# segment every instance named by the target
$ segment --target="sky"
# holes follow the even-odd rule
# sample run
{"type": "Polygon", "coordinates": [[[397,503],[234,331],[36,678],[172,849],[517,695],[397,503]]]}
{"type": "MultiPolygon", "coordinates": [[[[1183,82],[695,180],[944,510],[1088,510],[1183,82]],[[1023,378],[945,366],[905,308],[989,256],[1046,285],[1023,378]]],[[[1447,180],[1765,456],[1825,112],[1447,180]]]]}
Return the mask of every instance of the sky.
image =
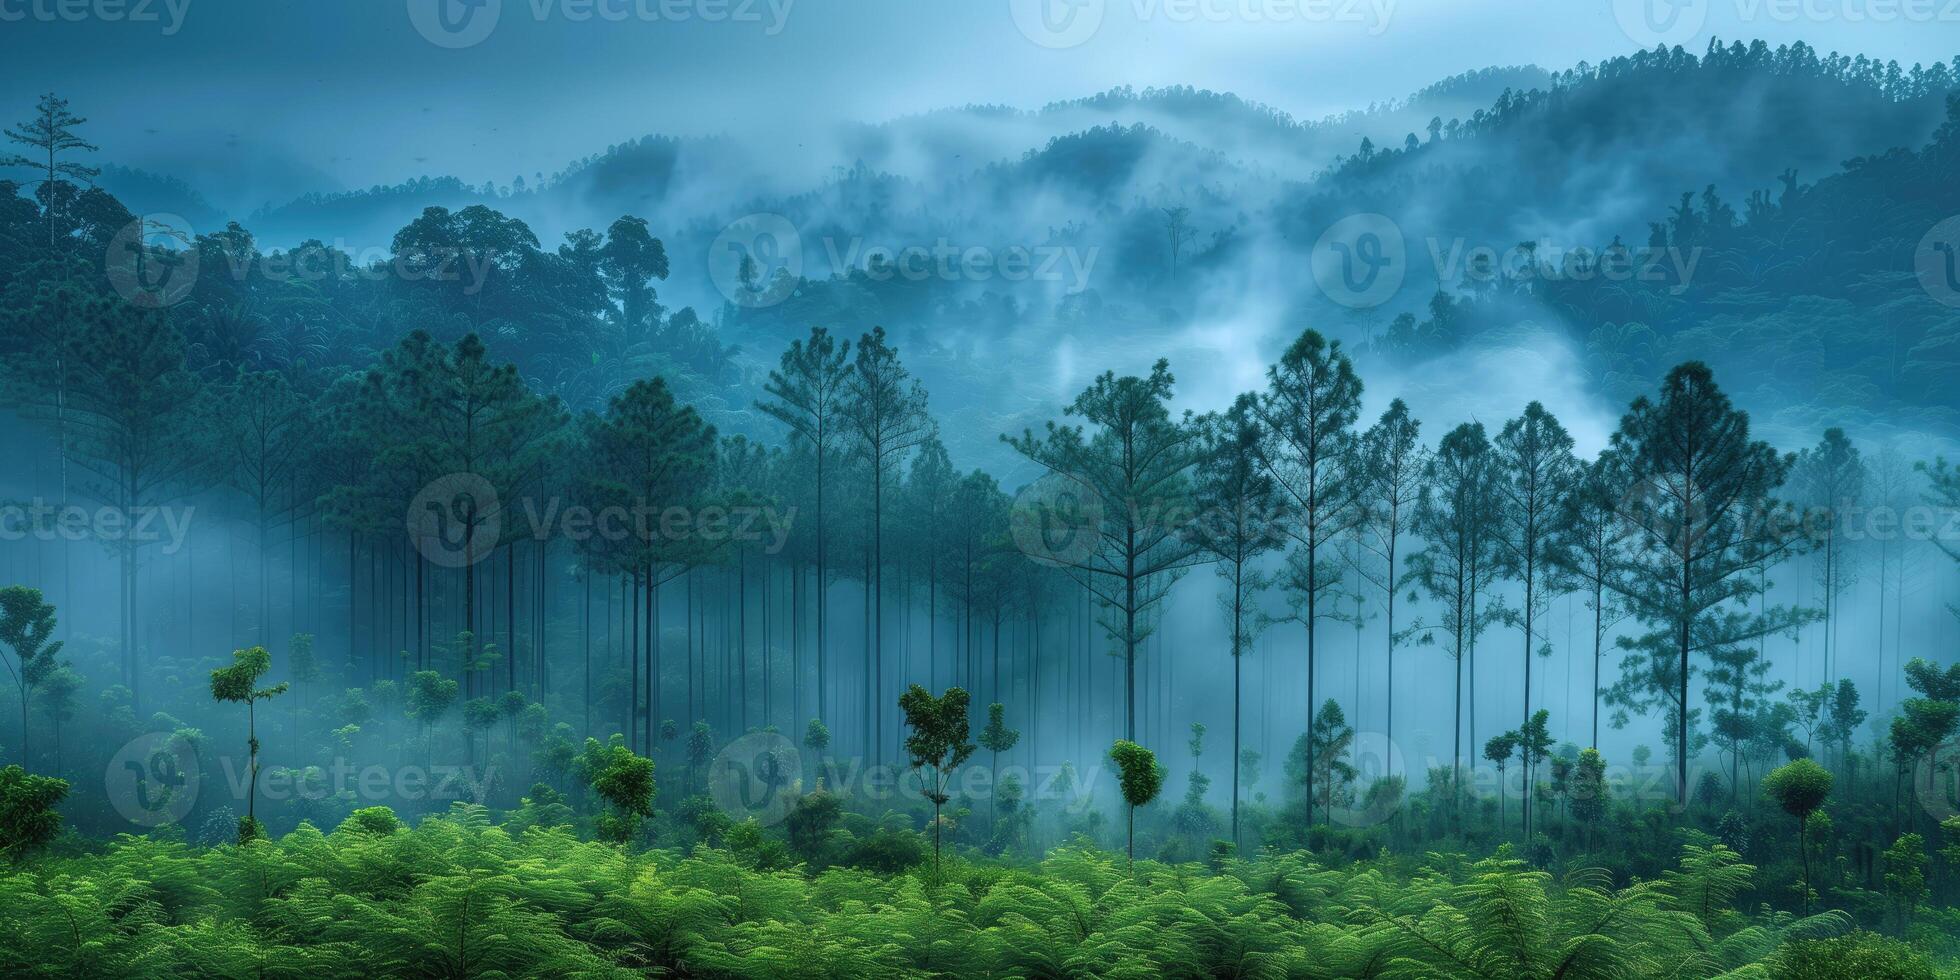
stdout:
{"type": "Polygon", "coordinates": [[[559,170],[569,162],[639,135],[767,134],[791,148],[799,130],[846,121],[878,121],[964,103],[1035,107],[1120,86],[1186,85],[1232,92],[1307,119],[1400,97],[1437,79],[1481,67],[1532,64],[1556,70],[1668,41],[1699,52],[1711,36],[1793,42],[1913,63],[1952,56],[1960,28],[1942,0],[1097,0],[0,0],[0,109],[19,118],[38,92],[55,89],[116,142],[106,158],[186,174],[209,154],[233,154],[316,173],[323,191],[391,183],[422,175],[453,175],[474,183],[559,170]]]}

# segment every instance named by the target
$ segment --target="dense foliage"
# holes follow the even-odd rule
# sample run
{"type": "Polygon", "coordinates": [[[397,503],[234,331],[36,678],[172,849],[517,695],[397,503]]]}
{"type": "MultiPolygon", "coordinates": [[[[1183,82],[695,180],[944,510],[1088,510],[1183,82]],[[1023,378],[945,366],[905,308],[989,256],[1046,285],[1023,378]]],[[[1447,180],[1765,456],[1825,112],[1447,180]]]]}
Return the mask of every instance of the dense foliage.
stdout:
{"type": "Polygon", "coordinates": [[[12,976],[340,976],[643,975],[648,970],[703,977],[1091,976],[1098,977],[1552,978],[1836,976],[1811,961],[1877,962],[1830,945],[1771,959],[1785,939],[1834,934],[1842,917],[1751,916],[1732,907],[1756,871],[1720,844],[1689,845],[1660,880],[1616,886],[1606,874],[1576,871],[1558,878],[1503,856],[1472,862],[1449,854],[1329,868],[1300,853],[1200,866],[1139,863],[1133,871],[1092,847],[1063,847],[1036,864],[957,863],[940,875],[760,866],[754,850],[632,853],[543,826],[516,833],[490,824],[481,808],[461,806],[410,828],[358,815],[328,834],[305,825],[277,840],[203,850],[168,840],[122,837],[93,852],[43,856],[0,880],[0,897],[17,927],[0,934],[0,970],[12,976]]]}
{"type": "MultiPolygon", "coordinates": [[[[671,240],[631,213],[546,243],[515,209],[554,194],[428,183],[294,204],[288,218],[415,197],[384,251],[356,257],[318,239],[268,251],[239,223],[165,243],[85,165],[84,121],[49,94],[15,141],[47,149],[43,178],[0,184],[0,451],[27,463],[0,473],[0,718],[0,975],[1322,977],[1923,977],[1960,959],[1960,817],[1954,817],[1960,685],[1947,606],[1960,549],[1949,532],[1883,536],[1877,515],[1913,512],[1960,529],[1960,472],[1929,447],[1954,424],[1960,339],[1941,294],[1906,275],[1928,218],[1959,208],[1960,106],[1946,65],[1908,71],[1794,49],[1713,45],[1703,58],[1668,49],[1547,76],[1502,71],[1420,93],[1390,118],[1515,78],[1540,84],[1389,150],[1363,150],[1243,208],[1221,194],[1129,201],[1138,175],[1233,165],[1144,124],[1092,126],[979,173],[975,201],[1034,185],[1096,212],[1050,237],[1117,236],[1126,259],[1101,289],[1027,298],[846,270],[743,278],[717,311],[663,305],[671,240]],[[1574,153],[1562,130],[1654,79],[1690,86],[1774,82],[1912,143],[1735,206],[1712,185],[1651,221],[1647,247],[1698,254],[1695,281],[1573,278],[1526,242],[1523,265],[1406,291],[1364,343],[1299,296],[1284,302],[1282,352],[1222,403],[1187,412],[1170,357],[1070,374],[1071,401],[1017,399],[999,350],[930,328],[1159,325],[1254,252],[1239,224],[1311,241],[1333,212],[1476,185],[1509,155],[1574,153]],[[1612,403],[1586,444],[1534,393],[1494,417],[1416,417],[1411,366],[1469,359],[1543,318],[1580,342],[1589,391],[1612,403]],[[174,538],[118,532],[158,518],[174,538]],[[1201,247],[1187,223],[1221,224],[1201,247]]],[[[1177,89],[1050,107],[1056,117],[1141,106],[1310,143],[1328,132],[1235,100],[1177,89]]],[[[1541,159],[1520,182],[1452,199],[1444,217],[1485,233],[1528,201],[1554,208],[1567,176],[1541,159]]],[[[880,215],[917,188],[862,164],[788,212],[844,199],[880,215]]],[[[669,167],[682,145],[653,139],[580,168],[669,167]]],[[[1650,92],[1601,145],[1657,134],[1650,92]]],[[[1752,143],[1724,173],[1746,179],[1772,151],[1752,143]]],[[[1631,251],[1610,234],[1581,264],[1631,251]]]]}

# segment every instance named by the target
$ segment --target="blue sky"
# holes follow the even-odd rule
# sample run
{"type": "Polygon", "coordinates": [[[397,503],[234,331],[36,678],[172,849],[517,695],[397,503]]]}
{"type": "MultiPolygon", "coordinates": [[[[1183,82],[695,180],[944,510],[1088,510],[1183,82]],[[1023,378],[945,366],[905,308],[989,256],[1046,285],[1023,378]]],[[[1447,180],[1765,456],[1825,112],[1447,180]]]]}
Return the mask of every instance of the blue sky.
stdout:
{"type": "Polygon", "coordinates": [[[450,173],[475,182],[546,171],[640,134],[776,133],[843,120],[878,120],[949,105],[992,102],[1027,107],[1120,86],[1185,84],[1231,91],[1308,118],[1398,97],[1441,77],[1479,67],[1530,63],[1557,69],[1669,40],[1699,51],[1711,36],[1789,41],[1910,62],[1947,58],[1960,48],[1960,24],[1945,20],[1947,0],[1487,0],[265,0],[0,0],[0,109],[19,118],[38,91],[53,88],[71,99],[114,159],[152,162],[214,151],[307,161],[345,187],[390,182],[425,173],[450,173]]]}

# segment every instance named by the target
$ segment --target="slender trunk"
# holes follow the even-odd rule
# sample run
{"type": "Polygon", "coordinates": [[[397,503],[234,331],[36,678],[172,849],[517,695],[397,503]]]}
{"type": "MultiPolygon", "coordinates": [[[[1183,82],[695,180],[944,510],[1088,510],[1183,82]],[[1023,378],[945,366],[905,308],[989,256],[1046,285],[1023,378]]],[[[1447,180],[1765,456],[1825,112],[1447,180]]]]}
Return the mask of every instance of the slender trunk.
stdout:
{"type": "Polygon", "coordinates": [[[1809,913],[1811,895],[1805,820],[1799,817],[1799,847],[1804,883],[1803,906],[1803,913],[1807,917],[1809,913]]]}
{"type": "Polygon", "coordinates": [[[1242,554],[1233,569],[1233,632],[1231,653],[1233,657],[1233,733],[1230,763],[1232,775],[1231,837],[1235,849],[1243,846],[1239,834],[1241,725],[1242,708],[1243,600],[1243,580],[1244,562],[1242,554]]]}

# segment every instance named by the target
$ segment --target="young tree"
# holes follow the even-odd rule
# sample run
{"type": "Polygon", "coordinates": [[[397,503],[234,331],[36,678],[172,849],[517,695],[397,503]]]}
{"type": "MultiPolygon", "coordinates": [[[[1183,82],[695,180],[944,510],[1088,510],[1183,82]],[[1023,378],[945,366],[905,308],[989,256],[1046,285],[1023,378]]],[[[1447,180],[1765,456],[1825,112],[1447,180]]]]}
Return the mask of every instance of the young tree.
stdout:
{"type": "MultiPolygon", "coordinates": [[[[822,788],[823,759],[831,742],[831,737],[827,726],[818,718],[811,718],[806,726],[802,744],[811,751],[818,761],[816,770],[820,788],[822,788]]],[[[834,791],[836,787],[828,787],[834,791]]]]}
{"type": "Polygon", "coordinates": [[[652,815],[655,790],[655,766],[651,759],[635,754],[626,746],[622,735],[615,734],[608,744],[602,746],[596,739],[587,738],[579,767],[594,794],[610,808],[611,812],[600,815],[596,821],[597,836],[602,840],[624,845],[637,836],[642,821],[652,815]]]}
{"type": "Polygon", "coordinates": [[[1741,782],[1740,769],[1742,758],[1756,734],[1756,726],[1767,699],[1783,687],[1782,682],[1768,679],[1770,664],[1753,644],[1737,644],[1709,651],[1705,694],[1708,702],[1711,724],[1718,749],[1729,754],[1732,804],[1739,795],[1741,782]]]}
{"type": "Polygon", "coordinates": [[[1671,370],[1657,400],[1636,399],[1613,438],[1613,449],[1625,458],[1633,491],[1619,510],[1634,540],[1616,589],[1651,631],[1633,646],[1647,669],[1632,671],[1641,684],[1673,707],[1677,797],[1683,805],[1689,800],[1690,684],[1692,655],[1798,628],[1808,616],[1787,607],[1747,607],[1762,587],[1754,572],[1788,551],[1798,539],[1771,496],[1783,482],[1789,463],[1765,442],[1751,440],[1748,415],[1734,408],[1705,364],[1690,361],[1671,370]]]}
{"type": "Polygon", "coordinates": [[[831,454],[845,428],[844,409],[848,396],[850,343],[834,341],[823,327],[813,327],[807,341],[793,341],[763,387],[771,400],[756,402],[756,408],[783,424],[798,439],[808,446],[813,456],[816,523],[816,666],[819,716],[832,716],[827,699],[833,696],[827,680],[828,594],[829,581],[825,490],[831,454]]]}
{"type": "Polygon", "coordinates": [[[1585,846],[1590,852],[1593,829],[1609,810],[1609,787],[1605,779],[1605,762],[1597,749],[1588,748],[1581,751],[1574,767],[1570,791],[1572,815],[1587,827],[1585,846]]]}
{"type": "Polygon", "coordinates": [[[1346,721],[1344,712],[1335,699],[1329,697],[1315,714],[1307,732],[1301,736],[1296,753],[1299,758],[1288,763],[1293,775],[1306,786],[1310,823],[1312,806],[1318,803],[1326,820],[1331,820],[1333,807],[1346,804],[1359,771],[1344,758],[1353,748],[1355,730],[1346,721]]]}
{"type": "Polygon", "coordinates": [[[431,730],[436,721],[446,713],[459,695],[459,685],[457,681],[445,678],[435,670],[413,672],[408,679],[406,701],[407,713],[419,723],[426,761],[431,751],[431,730]]]}
{"type": "Polygon", "coordinates": [[[300,735],[300,712],[305,703],[307,688],[320,677],[321,671],[315,652],[314,635],[306,633],[294,634],[289,642],[289,652],[287,660],[287,674],[296,694],[294,714],[294,735],[300,735]]]}
{"type": "Polygon", "coordinates": [[[214,700],[221,702],[246,703],[248,711],[249,776],[247,794],[248,813],[238,824],[238,841],[242,844],[263,836],[263,829],[255,819],[256,780],[259,770],[258,758],[260,743],[256,736],[255,719],[256,703],[287,692],[289,686],[285,681],[262,689],[256,686],[271,668],[270,654],[263,646],[234,651],[232,665],[211,671],[210,687],[214,700]]]}
{"type": "MultiPolygon", "coordinates": [[[[1530,776],[1551,752],[1552,740],[1549,731],[1549,710],[1541,708],[1525,721],[1517,733],[1520,763],[1526,777],[1522,785],[1523,800],[1522,804],[1528,816],[1535,807],[1537,796],[1537,786],[1530,776]]],[[[1528,847],[1532,838],[1528,834],[1525,839],[1528,847]]],[[[1535,826],[1535,821],[1531,821],[1526,826],[1535,826]]]]}
{"type": "Polygon", "coordinates": [[[1848,678],[1839,678],[1825,706],[1823,724],[1820,731],[1835,748],[1837,764],[1843,767],[1848,761],[1851,743],[1867,719],[1869,713],[1860,707],[1860,695],[1854,683],[1848,678]]]}
{"type": "Polygon", "coordinates": [[[489,733],[501,716],[498,706],[491,698],[478,697],[469,700],[463,704],[463,731],[467,758],[473,765],[475,752],[475,736],[482,736],[486,763],[489,757],[489,733]]]}
{"type": "Polygon", "coordinates": [[[906,724],[912,731],[905,744],[912,769],[919,774],[923,794],[934,803],[934,857],[935,875],[939,871],[943,834],[942,807],[951,799],[948,789],[953,771],[968,760],[977,747],[969,741],[968,692],[958,687],[949,688],[942,696],[935,697],[922,687],[914,683],[899,700],[906,724]]]}
{"type": "MultiPolygon", "coordinates": [[[[1912,787],[1915,794],[1935,800],[1940,789],[1930,782],[1939,778],[1938,751],[1960,726],[1960,664],[1951,665],[1943,670],[1922,658],[1915,658],[1905,666],[1906,684],[1920,696],[1905,699],[1900,706],[1902,714],[1891,721],[1889,739],[1895,758],[1902,769],[1911,768],[1927,777],[1929,783],[1922,786],[1915,777],[1912,787]],[[1916,766],[1921,757],[1927,761],[1923,768],[1916,766]]],[[[1895,823],[1899,806],[1895,795],[1895,823]]]]}
{"type": "Polygon", "coordinates": [[[1901,835],[1883,854],[1885,890],[1895,898],[1899,932],[1904,932],[1920,902],[1927,892],[1925,839],[1917,833],[1907,833],[1901,835]]]}
{"type": "Polygon", "coordinates": [[[1164,769],[1150,750],[1132,741],[1117,740],[1110,751],[1110,757],[1119,769],[1119,786],[1128,808],[1127,825],[1127,851],[1130,868],[1134,872],[1134,821],[1136,809],[1153,801],[1161,790],[1165,777],[1164,769]]]}
{"type": "Polygon", "coordinates": [[[925,388],[900,363],[896,350],[886,342],[885,331],[880,326],[860,338],[853,368],[846,381],[843,413],[857,442],[855,448],[870,473],[870,602],[873,613],[867,644],[865,729],[874,764],[882,764],[884,758],[882,682],[884,605],[882,591],[884,564],[883,531],[886,482],[907,454],[934,436],[935,426],[927,412],[925,388]]]}
{"type": "Polygon", "coordinates": [[[53,773],[58,776],[63,772],[62,736],[64,724],[74,718],[84,681],[82,675],[66,663],[62,663],[47,675],[40,686],[42,708],[53,723],[54,759],[53,773]]]}
{"type": "Polygon", "coordinates": [[[1094,430],[1048,422],[1045,438],[1026,430],[1021,437],[1002,436],[1015,449],[1069,482],[1089,499],[1095,526],[1076,529],[1090,538],[1087,548],[1074,541],[1032,557],[1057,565],[1112,609],[1117,618],[1103,621],[1104,629],[1121,646],[1125,662],[1124,729],[1127,739],[1135,738],[1137,650],[1154,629],[1148,621],[1182,571],[1209,558],[1182,525],[1191,495],[1189,471],[1196,458],[1199,432],[1189,414],[1175,419],[1167,408],[1175,385],[1166,360],[1157,361],[1148,379],[1105,372],[1069,405],[1067,415],[1082,417],[1094,430]]]}
{"type": "Polygon", "coordinates": [[[11,765],[0,770],[0,853],[11,863],[18,864],[30,853],[51,843],[59,833],[61,818],[57,808],[68,792],[69,783],[65,780],[28,773],[23,767],[11,765]]]}
{"type": "Polygon", "coordinates": [[[1498,773],[1498,782],[1500,793],[1500,804],[1498,826],[1501,837],[1503,831],[1506,793],[1505,788],[1507,767],[1519,744],[1520,734],[1515,729],[1493,736],[1486,741],[1483,750],[1484,757],[1495,765],[1498,773]]]}
{"type": "Polygon", "coordinates": [[[1832,774],[1812,760],[1798,759],[1770,772],[1763,780],[1763,793],[1799,823],[1799,849],[1803,872],[1803,913],[1808,916],[1811,894],[1808,852],[1805,830],[1809,817],[1828,797],[1832,784],[1832,774]]]}
{"type": "MultiPolygon", "coordinates": [[[[1352,529],[1363,513],[1360,506],[1367,484],[1352,429],[1359,416],[1362,384],[1341,345],[1310,329],[1303,332],[1267,372],[1268,387],[1255,402],[1264,437],[1259,446],[1263,462],[1287,506],[1288,518],[1281,527],[1293,543],[1284,574],[1296,617],[1303,623],[1306,641],[1306,705],[1310,730],[1316,705],[1317,627],[1323,602],[1339,596],[1340,565],[1327,551],[1334,540],[1352,529]]],[[[1313,798],[1314,747],[1309,739],[1307,766],[1309,799],[1313,798]]]]}
{"type": "MultiPolygon", "coordinates": [[[[1539,617],[1556,593],[1552,559],[1561,509],[1571,493],[1580,466],[1573,453],[1574,440],[1542,403],[1532,400],[1521,416],[1508,422],[1493,442],[1494,486],[1499,506],[1499,530],[1495,537],[1500,565],[1522,586],[1522,603],[1517,615],[1523,627],[1523,684],[1524,724],[1529,725],[1532,714],[1533,660],[1550,655],[1550,642],[1540,635],[1539,617]]],[[[1527,754],[1520,762],[1527,794],[1534,783],[1534,759],[1527,754]]],[[[1525,841],[1531,840],[1534,809],[1527,798],[1521,825],[1525,841]]]]}
{"type": "Polygon", "coordinates": [[[713,727],[706,721],[696,721],[691,727],[686,746],[686,750],[689,768],[689,785],[691,789],[699,786],[697,775],[709,765],[714,756],[716,737],[713,727]]]}
{"type": "MultiPolygon", "coordinates": [[[[999,756],[1001,752],[1010,750],[1020,739],[1020,730],[1005,727],[1004,721],[1004,705],[997,702],[988,705],[988,721],[979,738],[979,745],[989,750],[991,754],[990,769],[997,787],[999,782],[999,756]]],[[[998,806],[996,801],[995,810],[997,816],[998,806]]]]}
{"type": "Polygon", "coordinates": [[[10,649],[14,659],[6,665],[17,686],[21,709],[20,747],[22,768],[30,766],[28,709],[30,695],[56,671],[63,642],[51,640],[57,624],[53,606],[43,601],[41,591],[21,586],[10,586],[0,590],[0,645],[10,649]]]}
{"type": "MultiPolygon", "coordinates": [[[[1241,755],[1242,663],[1266,623],[1258,608],[1259,595],[1271,584],[1271,576],[1257,569],[1256,561],[1279,545],[1277,488],[1261,462],[1254,396],[1242,394],[1228,413],[1202,418],[1203,443],[1197,473],[1198,517],[1192,527],[1199,541],[1217,560],[1216,572],[1228,589],[1217,601],[1230,622],[1233,698],[1232,759],[1241,755]]],[[[1232,779],[1231,834],[1235,846],[1239,843],[1240,775],[1235,766],[1232,779]]]]}

